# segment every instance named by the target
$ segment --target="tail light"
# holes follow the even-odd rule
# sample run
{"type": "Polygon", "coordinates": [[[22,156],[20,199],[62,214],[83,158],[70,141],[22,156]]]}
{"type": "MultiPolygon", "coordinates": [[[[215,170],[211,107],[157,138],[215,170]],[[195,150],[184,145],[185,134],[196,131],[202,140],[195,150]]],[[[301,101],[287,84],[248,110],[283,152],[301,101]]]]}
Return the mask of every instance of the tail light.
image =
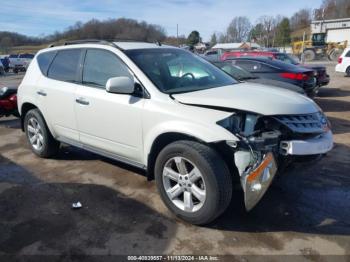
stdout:
{"type": "Polygon", "coordinates": [[[284,73],[280,73],[281,77],[288,79],[299,80],[303,80],[305,81],[310,79],[310,76],[308,74],[298,73],[291,73],[288,72],[284,73]]]}
{"type": "Polygon", "coordinates": [[[342,62],[342,57],[339,57],[338,59],[338,63],[341,64],[342,62]]]}

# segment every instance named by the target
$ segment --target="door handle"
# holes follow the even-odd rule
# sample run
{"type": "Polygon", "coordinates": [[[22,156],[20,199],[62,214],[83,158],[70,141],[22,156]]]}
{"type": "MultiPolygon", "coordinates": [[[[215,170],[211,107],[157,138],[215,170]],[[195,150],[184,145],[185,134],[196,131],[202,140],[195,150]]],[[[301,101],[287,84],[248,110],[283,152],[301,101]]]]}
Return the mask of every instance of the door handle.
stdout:
{"type": "Polygon", "coordinates": [[[40,91],[37,91],[37,94],[41,96],[47,96],[47,93],[42,90],[38,90],[40,91]]]}
{"type": "Polygon", "coordinates": [[[85,99],[81,97],[79,98],[78,99],[77,97],[76,102],[83,105],[89,105],[89,101],[88,101],[85,99]]]}

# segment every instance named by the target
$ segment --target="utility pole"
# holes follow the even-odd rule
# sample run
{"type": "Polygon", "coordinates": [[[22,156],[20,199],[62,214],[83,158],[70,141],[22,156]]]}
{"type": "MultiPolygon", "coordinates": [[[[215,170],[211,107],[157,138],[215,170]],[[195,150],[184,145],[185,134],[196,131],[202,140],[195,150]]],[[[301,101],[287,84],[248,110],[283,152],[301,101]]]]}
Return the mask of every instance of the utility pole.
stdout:
{"type": "Polygon", "coordinates": [[[177,45],[179,48],[179,42],[178,29],[178,23],[177,25],[177,45]]]}

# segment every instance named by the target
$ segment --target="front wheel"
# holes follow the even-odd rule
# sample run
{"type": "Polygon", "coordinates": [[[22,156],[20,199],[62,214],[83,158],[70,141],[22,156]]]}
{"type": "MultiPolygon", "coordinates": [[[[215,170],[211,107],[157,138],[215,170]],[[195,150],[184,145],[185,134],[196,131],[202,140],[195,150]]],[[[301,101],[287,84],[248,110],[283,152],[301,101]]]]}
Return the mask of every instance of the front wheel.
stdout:
{"type": "Polygon", "coordinates": [[[306,50],[303,52],[305,61],[311,61],[315,60],[316,56],[316,54],[314,50],[310,49],[306,50]]]}
{"type": "Polygon", "coordinates": [[[161,151],[156,160],[155,171],[156,183],[162,199],[166,205],[175,215],[192,224],[201,225],[211,222],[224,212],[231,200],[232,194],[232,178],[225,163],[215,150],[206,145],[191,141],[178,141],[168,145],[161,151]]]}
{"type": "Polygon", "coordinates": [[[33,152],[40,157],[44,158],[48,158],[53,156],[57,153],[59,149],[60,143],[53,138],[39,110],[37,109],[31,109],[25,116],[24,123],[24,127],[27,139],[30,145],[33,152]]]}

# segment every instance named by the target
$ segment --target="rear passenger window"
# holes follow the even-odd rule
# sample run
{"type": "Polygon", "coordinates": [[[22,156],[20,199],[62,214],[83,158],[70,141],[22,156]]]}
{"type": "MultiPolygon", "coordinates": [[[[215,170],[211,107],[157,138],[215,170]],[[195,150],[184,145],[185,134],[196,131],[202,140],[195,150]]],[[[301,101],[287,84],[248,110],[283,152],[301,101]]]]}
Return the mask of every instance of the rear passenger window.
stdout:
{"type": "Polygon", "coordinates": [[[250,61],[246,60],[248,61],[243,60],[239,61],[240,60],[236,61],[236,65],[237,65],[251,72],[258,71],[260,71],[261,65],[260,63],[254,61],[250,61]]]}
{"type": "Polygon", "coordinates": [[[350,52],[349,50],[345,56],[346,57],[350,57],[350,52]]]}
{"type": "Polygon", "coordinates": [[[272,72],[275,70],[269,66],[265,64],[259,62],[251,61],[237,61],[236,64],[237,65],[248,71],[253,73],[256,72],[272,72]]]}
{"type": "Polygon", "coordinates": [[[133,78],[128,69],[117,57],[117,56],[110,52],[102,50],[94,49],[87,50],[87,51],[84,63],[83,76],[83,84],[101,88],[105,88],[108,79],[115,77],[124,76],[128,77],[133,78]]]}
{"type": "Polygon", "coordinates": [[[44,53],[40,53],[42,54],[38,55],[37,59],[39,66],[40,69],[42,73],[46,76],[47,76],[48,67],[49,67],[51,63],[57,52],[46,52],[44,53]]]}
{"type": "Polygon", "coordinates": [[[77,75],[79,68],[79,62],[81,53],[81,49],[73,49],[69,50],[65,50],[59,51],[51,65],[49,69],[48,76],[49,77],[58,80],[70,82],[76,82],[77,80],[77,75]]]}

